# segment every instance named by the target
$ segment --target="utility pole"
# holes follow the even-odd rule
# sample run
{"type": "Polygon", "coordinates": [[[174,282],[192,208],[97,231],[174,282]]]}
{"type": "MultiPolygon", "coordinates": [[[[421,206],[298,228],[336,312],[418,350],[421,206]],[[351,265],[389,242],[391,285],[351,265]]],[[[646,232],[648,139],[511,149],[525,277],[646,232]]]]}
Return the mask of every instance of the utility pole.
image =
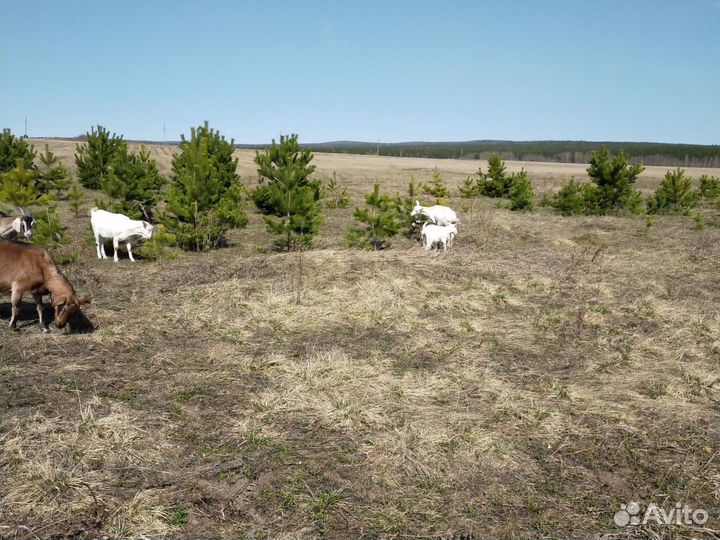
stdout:
{"type": "Polygon", "coordinates": [[[25,116],[25,126],[24,137],[26,138],[28,137],[27,128],[28,119],[27,118],[27,113],[25,116]]]}

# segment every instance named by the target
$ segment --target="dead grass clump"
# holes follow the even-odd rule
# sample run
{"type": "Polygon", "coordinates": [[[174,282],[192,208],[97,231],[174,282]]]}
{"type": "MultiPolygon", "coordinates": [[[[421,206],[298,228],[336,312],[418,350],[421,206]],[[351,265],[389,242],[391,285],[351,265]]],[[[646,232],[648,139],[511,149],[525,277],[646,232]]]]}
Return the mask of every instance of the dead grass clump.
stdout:
{"type": "Polygon", "coordinates": [[[20,523],[44,528],[59,525],[63,531],[76,526],[104,527],[107,522],[123,522],[123,530],[133,534],[163,534],[169,531],[167,523],[158,527],[155,517],[156,509],[148,507],[146,512],[136,500],[127,506],[118,501],[110,488],[125,475],[125,469],[153,467],[164,460],[166,450],[161,440],[147,440],[145,433],[137,427],[138,419],[118,404],[107,405],[97,396],[85,403],[79,403],[75,415],[68,419],[60,417],[50,418],[37,413],[31,418],[18,421],[2,437],[3,482],[0,491],[0,520],[9,523],[20,523]]]}

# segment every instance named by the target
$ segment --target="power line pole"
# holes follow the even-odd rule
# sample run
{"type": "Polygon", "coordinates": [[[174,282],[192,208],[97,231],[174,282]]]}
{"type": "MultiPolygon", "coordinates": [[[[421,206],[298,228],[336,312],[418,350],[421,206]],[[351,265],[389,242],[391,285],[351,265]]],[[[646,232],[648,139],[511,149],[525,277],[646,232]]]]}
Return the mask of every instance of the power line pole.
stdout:
{"type": "Polygon", "coordinates": [[[27,114],[25,116],[25,126],[24,137],[26,138],[28,137],[27,128],[28,121],[27,114]]]}

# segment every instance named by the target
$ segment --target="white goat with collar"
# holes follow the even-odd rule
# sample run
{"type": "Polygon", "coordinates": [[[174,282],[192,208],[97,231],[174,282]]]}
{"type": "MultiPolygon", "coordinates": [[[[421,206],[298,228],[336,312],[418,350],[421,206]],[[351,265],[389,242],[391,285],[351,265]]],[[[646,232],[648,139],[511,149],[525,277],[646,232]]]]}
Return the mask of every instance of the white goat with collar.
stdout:
{"type": "Polygon", "coordinates": [[[410,215],[414,217],[420,215],[424,215],[433,223],[437,225],[450,225],[458,222],[459,221],[455,212],[448,207],[440,205],[436,205],[429,207],[421,206],[418,200],[410,215]]]}

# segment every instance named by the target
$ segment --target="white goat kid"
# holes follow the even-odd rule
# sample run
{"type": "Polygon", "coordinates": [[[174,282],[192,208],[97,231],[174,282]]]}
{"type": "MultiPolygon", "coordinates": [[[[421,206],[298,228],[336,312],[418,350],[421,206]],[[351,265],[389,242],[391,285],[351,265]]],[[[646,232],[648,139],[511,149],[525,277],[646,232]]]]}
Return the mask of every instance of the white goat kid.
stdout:
{"type": "Polygon", "coordinates": [[[459,221],[455,212],[448,207],[440,205],[436,205],[429,207],[421,206],[418,200],[410,216],[415,217],[419,215],[424,215],[433,223],[437,225],[448,225],[456,223],[459,221]]]}
{"type": "Polygon", "coordinates": [[[91,211],[91,223],[96,243],[98,259],[106,259],[104,244],[104,239],[112,239],[114,250],[114,261],[118,263],[118,244],[125,241],[130,261],[135,262],[132,253],[130,240],[135,237],[139,239],[151,239],[154,227],[153,225],[145,221],[137,220],[133,220],[124,215],[93,208],[91,211]]]}
{"type": "Polygon", "coordinates": [[[437,244],[443,246],[443,251],[447,251],[448,246],[451,246],[454,238],[457,234],[457,228],[455,224],[448,225],[444,226],[427,223],[422,228],[421,237],[424,243],[425,250],[431,250],[433,246],[437,244]]]}

